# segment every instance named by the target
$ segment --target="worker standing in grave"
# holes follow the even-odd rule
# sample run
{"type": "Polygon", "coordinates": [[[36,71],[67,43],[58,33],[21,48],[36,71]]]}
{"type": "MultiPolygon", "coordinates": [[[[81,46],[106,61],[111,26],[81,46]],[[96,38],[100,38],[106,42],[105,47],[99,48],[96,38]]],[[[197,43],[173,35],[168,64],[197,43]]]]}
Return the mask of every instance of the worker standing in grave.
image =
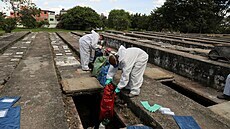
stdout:
{"type": "Polygon", "coordinates": [[[223,94],[217,96],[217,98],[221,99],[230,100],[230,73],[227,77],[225,84],[224,90],[223,94]]]}
{"type": "Polygon", "coordinates": [[[118,69],[118,68],[122,69],[122,73],[121,78],[119,82],[115,91],[117,93],[121,91],[119,90],[124,88],[130,90],[129,97],[133,97],[139,95],[140,93],[140,87],[142,86],[143,80],[143,76],[148,60],[148,55],[146,52],[139,48],[134,47],[125,49],[125,47],[121,45],[117,53],[109,56],[109,61],[110,65],[107,76],[106,84],[108,84],[111,82],[112,82],[113,77],[118,69]]]}
{"type": "Polygon", "coordinates": [[[80,55],[81,63],[82,70],[86,71],[90,71],[89,66],[88,66],[90,62],[91,60],[92,62],[94,58],[94,54],[93,56],[92,51],[97,49],[98,47],[98,43],[101,39],[102,41],[104,37],[93,30],[92,29],[91,34],[87,34],[81,37],[79,40],[80,55]]]}

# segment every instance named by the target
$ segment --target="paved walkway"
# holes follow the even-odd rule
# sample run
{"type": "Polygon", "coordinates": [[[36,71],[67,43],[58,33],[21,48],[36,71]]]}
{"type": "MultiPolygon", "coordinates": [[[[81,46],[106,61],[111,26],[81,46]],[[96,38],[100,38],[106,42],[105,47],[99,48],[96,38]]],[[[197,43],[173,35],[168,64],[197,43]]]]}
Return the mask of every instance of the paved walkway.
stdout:
{"type": "Polygon", "coordinates": [[[31,46],[23,59],[19,63],[18,67],[15,70],[11,78],[4,86],[0,93],[2,98],[2,96],[21,96],[21,99],[16,103],[21,106],[21,129],[67,129],[67,120],[65,116],[64,105],[61,91],[60,87],[56,73],[53,60],[49,37],[48,33],[39,33],[36,37],[32,42],[31,46]]]}

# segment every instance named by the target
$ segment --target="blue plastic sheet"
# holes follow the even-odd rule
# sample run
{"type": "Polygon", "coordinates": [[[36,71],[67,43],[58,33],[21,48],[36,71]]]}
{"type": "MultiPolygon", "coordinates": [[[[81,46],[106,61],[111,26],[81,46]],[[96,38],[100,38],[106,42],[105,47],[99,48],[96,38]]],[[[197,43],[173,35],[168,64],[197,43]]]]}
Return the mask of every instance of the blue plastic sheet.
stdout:
{"type": "Polygon", "coordinates": [[[181,129],[201,129],[192,116],[173,116],[174,119],[177,123],[180,128],[181,129]]]}
{"type": "Polygon", "coordinates": [[[107,65],[103,66],[102,67],[97,78],[100,83],[104,88],[106,84],[105,85],[106,81],[106,77],[110,66],[108,63],[107,65]]]}
{"type": "Polygon", "coordinates": [[[21,97],[3,97],[1,98],[0,99],[0,109],[7,109],[13,106],[20,98],[21,97]],[[1,102],[7,99],[14,99],[14,101],[10,102],[1,102]]]}
{"type": "Polygon", "coordinates": [[[21,109],[18,105],[17,107],[13,107],[9,108],[6,116],[2,118],[0,118],[0,129],[20,129],[20,111],[21,109]]]}

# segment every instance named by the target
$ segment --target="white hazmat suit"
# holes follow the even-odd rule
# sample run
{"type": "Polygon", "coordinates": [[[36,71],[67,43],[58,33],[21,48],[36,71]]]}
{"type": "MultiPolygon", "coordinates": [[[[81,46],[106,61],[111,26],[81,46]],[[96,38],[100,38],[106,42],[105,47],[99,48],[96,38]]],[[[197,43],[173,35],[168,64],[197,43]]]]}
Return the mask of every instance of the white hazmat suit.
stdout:
{"type": "Polygon", "coordinates": [[[89,70],[88,64],[89,64],[90,59],[90,55],[93,49],[95,50],[97,46],[98,40],[99,42],[100,35],[93,30],[90,32],[92,32],[91,34],[87,34],[80,38],[79,40],[80,54],[81,64],[82,70],[89,70]]]}
{"type": "Polygon", "coordinates": [[[127,49],[123,46],[121,45],[117,53],[118,57],[119,65],[117,68],[114,68],[111,64],[107,75],[107,79],[112,79],[118,69],[118,67],[122,69],[122,73],[120,81],[118,85],[117,86],[118,89],[121,89],[125,87],[126,89],[130,89],[131,92],[130,93],[134,95],[139,95],[140,91],[140,88],[143,82],[143,76],[148,60],[148,54],[144,51],[142,49],[133,47],[134,48],[127,48],[127,49]]]}
{"type": "Polygon", "coordinates": [[[228,96],[230,96],[230,73],[227,77],[224,90],[224,94],[228,96]]]}

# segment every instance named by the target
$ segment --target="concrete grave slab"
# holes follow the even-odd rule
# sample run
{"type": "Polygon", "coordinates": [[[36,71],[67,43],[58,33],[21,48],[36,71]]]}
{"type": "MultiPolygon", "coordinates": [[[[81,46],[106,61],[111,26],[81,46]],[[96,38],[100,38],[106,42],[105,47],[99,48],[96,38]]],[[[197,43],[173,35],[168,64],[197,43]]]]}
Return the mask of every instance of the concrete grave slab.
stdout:
{"type": "Polygon", "coordinates": [[[28,37],[25,37],[23,40],[23,41],[28,40],[28,37]]]}
{"type": "Polygon", "coordinates": [[[85,78],[85,76],[88,77],[89,77],[91,73],[89,72],[91,71],[83,71],[83,70],[79,68],[79,70],[78,68],[75,72],[77,76],[82,77],[84,76],[85,78]]]}
{"type": "Polygon", "coordinates": [[[28,47],[21,47],[22,49],[26,49],[28,47]]]}
{"type": "Polygon", "coordinates": [[[17,47],[10,47],[13,49],[17,49],[17,47]]]}
{"type": "Polygon", "coordinates": [[[65,56],[54,59],[56,60],[56,65],[61,66],[68,66],[79,65],[80,67],[80,62],[79,61],[75,59],[76,58],[72,56],[70,57],[63,57],[65,56]]]}
{"type": "Polygon", "coordinates": [[[63,45],[63,49],[66,49],[64,50],[69,49],[67,45],[63,45]]]}
{"type": "Polygon", "coordinates": [[[22,58],[22,55],[16,55],[12,57],[18,58],[22,58]]]}
{"type": "Polygon", "coordinates": [[[213,112],[229,120],[230,120],[230,102],[227,102],[219,104],[209,107],[213,112]]]}
{"type": "Polygon", "coordinates": [[[25,52],[16,52],[16,55],[21,55],[25,52]]]}
{"type": "Polygon", "coordinates": [[[69,50],[65,50],[66,53],[70,53],[72,51],[69,50]]]}
{"type": "Polygon", "coordinates": [[[21,59],[13,58],[15,59],[11,59],[10,61],[15,62],[21,61],[19,60],[21,59]]]}
{"type": "Polygon", "coordinates": [[[60,53],[56,53],[56,56],[62,56],[64,54],[60,53]]]}
{"type": "MultiPolygon", "coordinates": [[[[174,77],[173,76],[166,73],[157,68],[153,68],[147,67],[145,71],[144,75],[151,79],[153,79],[159,81],[165,81],[163,80],[168,81],[172,81],[174,77]]],[[[120,70],[118,70],[115,76],[115,78],[120,78],[122,73],[122,71],[120,70]]]]}
{"type": "Polygon", "coordinates": [[[173,79],[174,77],[173,76],[166,73],[157,68],[153,68],[147,67],[145,71],[144,75],[152,79],[157,80],[164,80],[173,79]]]}
{"type": "Polygon", "coordinates": [[[57,42],[53,40],[51,43],[51,44],[55,44],[57,42]]]}
{"type": "Polygon", "coordinates": [[[63,91],[68,94],[74,93],[73,94],[84,92],[89,92],[97,90],[101,90],[102,88],[99,83],[97,79],[93,77],[81,77],[79,78],[66,79],[64,80],[62,82],[63,91]]]}
{"type": "Polygon", "coordinates": [[[5,56],[9,56],[13,54],[14,53],[4,53],[3,55],[5,56]]]}
{"type": "Polygon", "coordinates": [[[72,53],[66,53],[66,55],[72,55],[72,53]]]}
{"type": "Polygon", "coordinates": [[[32,41],[27,41],[26,44],[30,44],[31,42],[32,41]]]}

